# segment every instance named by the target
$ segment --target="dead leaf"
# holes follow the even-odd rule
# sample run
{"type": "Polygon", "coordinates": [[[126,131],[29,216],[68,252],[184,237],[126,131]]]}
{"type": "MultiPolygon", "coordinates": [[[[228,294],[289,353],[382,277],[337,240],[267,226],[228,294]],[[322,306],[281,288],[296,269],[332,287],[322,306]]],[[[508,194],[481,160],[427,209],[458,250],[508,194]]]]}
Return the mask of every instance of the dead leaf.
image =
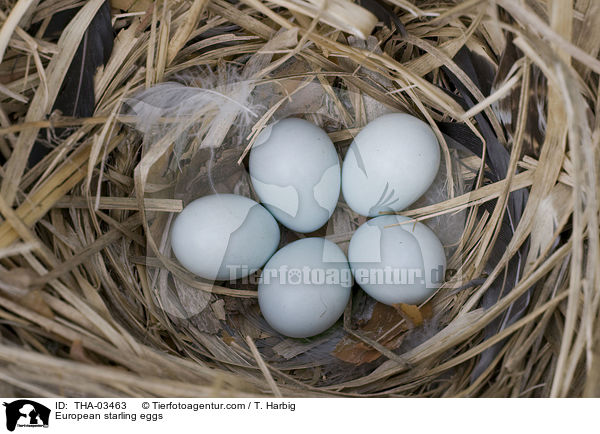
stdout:
{"type": "Polygon", "coordinates": [[[423,316],[417,305],[411,305],[403,303],[399,303],[394,305],[394,307],[405,319],[411,323],[413,327],[420,327],[423,323],[423,316]]]}
{"type": "Polygon", "coordinates": [[[221,338],[226,344],[230,346],[235,342],[235,338],[234,338],[225,331],[223,329],[221,332],[221,338]]]}
{"type": "MultiPolygon", "coordinates": [[[[403,317],[392,307],[377,302],[374,306],[372,316],[365,324],[360,326],[358,331],[367,337],[381,344],[391,350],[398,348],[403,340],[404,332],[408,329],[405,321],[403,324],[403,317]]],[[[332,354],[339,359],[357,365],[373,362],[381,356],[380,352],[360,340],[347,334],[336,347],[332,354]]]]}
{"type": "Polygon", "coordinates": [[[420,311],[422,316],[424,320],[429,320],[433,318],[433,304],[432,302],[428,302],[420,308],[420,311]]]}

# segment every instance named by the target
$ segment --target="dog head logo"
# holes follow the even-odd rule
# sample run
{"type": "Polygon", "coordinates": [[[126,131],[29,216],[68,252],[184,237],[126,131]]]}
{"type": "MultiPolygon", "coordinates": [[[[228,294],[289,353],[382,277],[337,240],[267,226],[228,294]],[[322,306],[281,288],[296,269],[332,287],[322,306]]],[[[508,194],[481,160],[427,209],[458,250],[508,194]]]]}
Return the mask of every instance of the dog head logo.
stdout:
{"type": "Polygon", "coordinates": [[[48,408],[34,401],[23,399],[4,404],[6,413],[6,426],[9,431],[14,431],[16,427],[48,427],[51,410],[48,408]]]}

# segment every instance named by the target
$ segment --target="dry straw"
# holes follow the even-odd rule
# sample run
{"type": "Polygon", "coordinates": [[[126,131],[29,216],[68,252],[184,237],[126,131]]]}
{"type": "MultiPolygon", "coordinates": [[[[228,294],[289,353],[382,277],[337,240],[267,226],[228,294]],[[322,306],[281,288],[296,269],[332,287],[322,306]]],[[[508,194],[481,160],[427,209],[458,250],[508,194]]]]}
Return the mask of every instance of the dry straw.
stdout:
{"type": "MultiPolygon", "coordinates": [[[[110,60],[95,75],[96,110],[92,118],[71,119],[51,111],[62,81],[89,24],[103,0],[87,1],[55,44],[26,32],[32,23],[45,23],[57,11],[79,1],[2,1],[0,40],[0,153],[7,161],[0,169],[0,390],[2,395],[187,396],[600,396],[600,329],[599,140],[600,6],[593,0],[368,1],[360,5],[349,0],[244,0],[112,1],[116,41],[110,60]],[[235,312],[256,303],[253,288],[209,287],[185,280],[211,306],[205,323],[184,324],[161,310],[148,272],[165,263],[145,217],[150,212],[165,216],[181,210],[182,202],[162,193],[170,187],[146,182],[153,165],[173,149],[168,137],[140,158],[141,137],[130,128],[132,119],[122,115],[122,101],[142,90],[199,65],[215,69],[267,50],[273,58],[253,78],[264,81],[284,79],[276,72],[288,59],[300,59],[305,67],[286,76],[317,82],[334,99],[333,81],[360,94],[351,107],[338,106],[348,128],[331,135],[337,143],[348,139],[363,123],[361,105],[367,96],[398,110],[411,112],[430,122],[440,140],[446,161],[450,162],[449,137],[440,125],[460,125],[466,137],[481,138],[490,157],[496,152],[490,136],[506,151],[506,175],[494,180],[492,160],[473,157],[463,162],[476,170],[473,191],[404,214],[422,220],[466,209],[466,228],[451,262],[461,265],[459,278],[450,279],[429,303],[438,328],[392,352],[387,342],[353,329],[345,315],[346,332],[364,350],[375,352],[377,362],[336,377],[339,360],[317,366],[304,360],[293,366],[272,362],[267,335],[235,312]],[[27,168],[28,155],[40,131],[69,126],[69,133],[37,166],[27,168]],[[481,303],[508,271],[528,243],[527,255],[520,258],[520,280],[494,304],[481,303]],[[501,226],[512,209],[509,193],[527,189],[528,202],[506,240],[501,226]],[[459,58],[464,52],[474,53],[475,65],[487,65],[496,79],[488,93],[459,58]],[[526,295],[528,303],[521,315],[497,328],[489,328],[526,295]],[[351,42],[374,34],[376,50],[351,42]],[[474,101],[466,108],[454,97],[467,91],[474,101]],[[372,71],[390,83],[388,87],[372,81],[372,71]]],[[[424,309],[405,309],[393,329],[399,341],[428,327],[424,309]]],[[[302,354],[312,343],[277,346],[278,355],[302,354]]],[[[214,136],[224,139],[233,117],[214,136]]],[[[171,262],[168,268],[179,277],[185,274],[171,262]]],[[[273,113],[269,112],[255,127],[266,124],[273,113]]]]}

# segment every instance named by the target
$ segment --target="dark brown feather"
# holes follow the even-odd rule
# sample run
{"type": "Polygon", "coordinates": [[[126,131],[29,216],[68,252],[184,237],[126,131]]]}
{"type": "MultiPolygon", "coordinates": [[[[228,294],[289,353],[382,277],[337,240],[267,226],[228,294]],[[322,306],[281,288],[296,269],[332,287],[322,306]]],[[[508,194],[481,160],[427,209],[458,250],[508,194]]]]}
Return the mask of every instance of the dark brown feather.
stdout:
{"type": "MultiPolygon", "coordinates": [[[[100,8],[91,22],[77,50],[66,75],[51,111],[60,111],[63,115],[73,117],[89,117],[93,115],[95,107],[94,77],[98,67],[105,64],[108,60],[112,51],[114,39],[109,1],[106,1],[100,8]]],[[[68,134],[68,129],[56,129],[52,131],[44,130],[40,133],[40,139],[35,143],[29,158],[29,166],[31,167],[38,163],[51,149],[53,140],[59,140],[68,134]]],[[[46,39],[55,40],[59,37],[62,31],[79,10],[78,8],[57,12],[52,18],[44,34],[46,39]]]]}

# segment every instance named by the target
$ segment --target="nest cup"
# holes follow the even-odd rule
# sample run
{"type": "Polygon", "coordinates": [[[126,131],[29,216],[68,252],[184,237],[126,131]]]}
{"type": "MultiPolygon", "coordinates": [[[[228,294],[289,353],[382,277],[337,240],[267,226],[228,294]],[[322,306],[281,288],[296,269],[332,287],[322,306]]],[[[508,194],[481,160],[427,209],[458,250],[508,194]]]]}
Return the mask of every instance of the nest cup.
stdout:
{"type": "MultiPolygon", "coordinates": [[[[600,65],[581,28],[595,28],[593,10],[554,1],[547,18],[539,9],[517,2],[481,2],[466,10],[460,2],[382,2],[383,9],[337,0],[320,6],[300,1],[290,10],[277,2],[164,2],[147,11],[117,17],[117,37],[110,61],[96,73],[96,106],[92,118],[66,120],[67,132],[40,162],[19,172],[15,140],[34,140],[41,124],[19,96],[11,93],[7,122],[20,119],[4,133],[19,134],[0,146],[4,156],[0,232],[2,384],[8,395],[132,396],[598,396],[598,344],[598,193],[597,147],[593,146],[600,65]],[[259,313],[255,281],[207,282],[181,268],[170,249],[170,228],[177,213],[192,200],[213,193],[235,193],[255,199],[246,169],[248,152],[261,130],[282,118],[299,116],[323,128],[331,137],[341,158],[359,130],[378,115],[391,112],[411,113],[431,125],[441,145],[442,161],[436,180],[426,194],[402,214],[429,225],[446,248],[449,272],[442,287],[423,305],[387,307],[374,302],[356,286],[344,318],[325,333],[309,339],[290,339],[272,330],[259,313]]],[[[327,237],[345,250],[352,233],[365,219],[353,214],[341,199],[327,225],[311,235],[327,237]]],[[[23,89],[34,108],[54,83],[38,75],[9,81],[7,90],[23,89]]],[[[11,49],[6,54],[18,74],[26,56],[11,49]]],[[[303,236],[281,226],[281,247],[303,236]]]]}
{"type": "MultiPolygon", "coordinates": [[[[247,169],[247,155],[260,131],[254,126],[261,122],[266,129],[278,120],[294,116],[309,120],[328,131],[335,140],[341,162],[354,135],[365,123],[394,110],[372,98],[336,84],[325,87],[316,79],[283,78],[266,81],[237,81],[244,73],[232,68],[216,72],[224,77],[215,76],[213,71],[196,70],[180,78],[183,83],[167,83],[143,92],[130,101],[130,114],[139,117],[138,127],[144,133],[144,148],[146,155],[166,135],[178,130],[182,135],[174,137],[174,144],[152,168],[147,179],[149,186],[171,182],[173,195],[185,205],[200,197],[213,194],[238,194],[260,201],[253,192],[247,169]],[[234,120],[222,141],[215,146],[206,142],[207,132],[229,111],[244,113],[229,116],[234,120]],[[177,123],[189,123],[186,114],[198,112],[199,98],[206,117],[197,116],[194,124],[179,129],[177,123]],[[354,116],[353,101],[363,101],[363,121],[354,116]],[[164,125],[159,124],[165,118],[174,119],[164,125]],[[192,86],[202,82],[202,89],[192,86]]],[[[202,280],[179,267],[170,247],[172,215],[146,210],[147,224],[164,261],[159,266],[147,266],[148,278],[156,303],[178,327],[192,334],[203,333],[210,339],[221,341],[224,335],[238,341],[253,338],[262,358],[276,369],[313,372],[317,366],[325,380],[317,382],[323,386],[353,379],[384,362],[380,356],[371,362],[355,360],[344,354],[336,357],[339,351],[351,352],[351,345],[361,346],[360,340],[346,340],[342,321],[322,334],[310,339],[292,339],[278,334],[260,315],[255,297],[260,271],[240,280],[231,282],[217,282],[202,280]],[[233,290],[239,290],[249,297],[240,305],[233,290]],[[217,306],[222,312],[215,312],[210,306],[217,306]]],[[[460,170],[460,159],[470,159],[473,155],[463,148],[452,149],[450,171],[443,163],[432,186],[416,203],[415,207],[431,205],[449,199],[448,185],[455,185],[454,195],[461,195],[474,176],[474,172],[460,170]]],[[[297,233],[282,226],[280,248],[304,236],[321,236],[334,241],[346,252],[351,235],[365,219],[350,210],[340,196],[340,203],[325,226],[308,235],[297,233]]],[[[466,213],[442,214],[429,222],[447,247],[446,252],[449,259],[460,244],[466,213]]],[[[371,318],[375,301],[360,292],[357,285],[356,308],[348,314],[348,321],[355,323],[371,318]]],[[[272,73],[285,77],[285,71],[307,67],[301,61],[290,59],[272,73]]],[[[383,77],[373,76],[379,82],[387,82],[383,77]]],[[[156,194],[150,193],[145,197],[154,198],[156,194]]]]}

